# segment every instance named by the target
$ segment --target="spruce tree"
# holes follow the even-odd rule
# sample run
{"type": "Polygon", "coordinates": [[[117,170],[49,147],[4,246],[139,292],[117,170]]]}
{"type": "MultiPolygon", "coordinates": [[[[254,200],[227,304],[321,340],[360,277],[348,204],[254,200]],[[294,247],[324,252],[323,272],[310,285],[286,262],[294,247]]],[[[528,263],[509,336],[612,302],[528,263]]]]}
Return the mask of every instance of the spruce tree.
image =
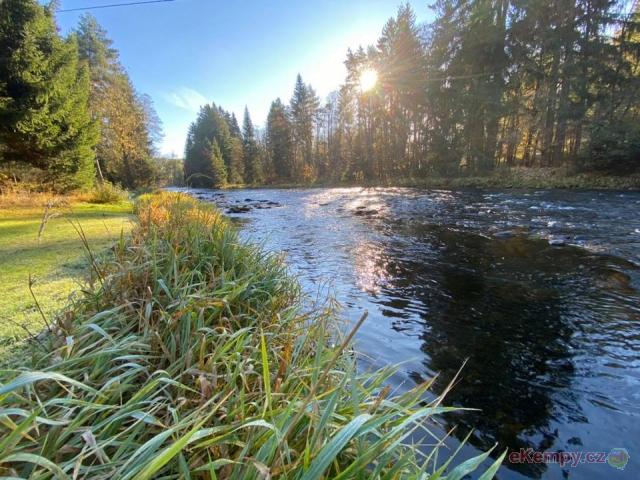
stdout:
{"type": "Polygon", "coordinates": [[[247,107],[245,107],[243,121],[243,153],[245,164],[245,183],[250,184],[256,184],[261,182],[263,178],[262,166],[260,160],[260,154],[255,135],[254,127],[247,107]]]}
{"type": "Polygon", "coordinates": [[[226,112],[221,106],[218,109],[220,115],[217,120],[220,124],[217,128],[219,141],[227,172],[227,182],[233,184],[238,184],[243,182],[244,176],[244,164],[242,142],[242,134],[238,123],[234,113],[226,112]]]}
{"type": "Polygon", "coordinates": [[[313,167],[312,157],[313,139],[314,128],[319,107],[319,100],[315,92],[311,86],[305,84],[298,73],[293,94],[290,103],[291,122],[292,128],[293,154],[293,164],[294,172],[297,177],[302,178],[308,170],[313,167]]]}
{"type": "Polygon", "coordinates": [[[242,132],[241,132],[239,124],[235,115],[235,113],[230,113],[230,115],[227,111],[226,119],[229,126],[230,133],[233,137],[240,138],[242,137],[242,132]]]}
{"type": "Polygon", "coordinates": [[[184,160],[183,167],[183,176],[186,185],[196,187],[200,186],[197,177],[200,169],[199,162],[199,157],[197,148],[196,133],[196,122],[193,122],[189,127],[185,144],[184,160]]]}
{"type": "Polygon", "coordinates": [[[293,173],[292,127],[285,106],[278,97],[271,105],[267,120],[266,135],[266,143],[268,154],[274,170],[275,175],[280,179],[291,180],[293,173]]]}
{"type": "Polygon", "coordinates": [[[244,159],[242,137],[231,136],[228,140],[228,150],[229,160],[225,163],[227,166],[227,179],[230,184],[241,184],[244,180],[244,159]]]}
{"type": "Polygon", "coordinates": [[[211,178],[211,186],[214,188],[220,188],[225,186],[227,179],[227,172],[223,157],[217,141],[214,139],[209,141],[208,152],[208,163],[207,168],[209,177],[211,178]]]}
{"type": "Polygon", "coordinates": [[[77,40],[73,35],[65,40],[58,35],[52,11],[39,5],[35,0],[6,0],[0,4],[0,134],[1,153],[3,162],[25,163],[46,171],[48,180],[55,189],[68,189],[87,185],[94,179],[93,148],[97,140],[97,132],[88,110],[89,76],[86,67],[79,65],[77,40]]]}

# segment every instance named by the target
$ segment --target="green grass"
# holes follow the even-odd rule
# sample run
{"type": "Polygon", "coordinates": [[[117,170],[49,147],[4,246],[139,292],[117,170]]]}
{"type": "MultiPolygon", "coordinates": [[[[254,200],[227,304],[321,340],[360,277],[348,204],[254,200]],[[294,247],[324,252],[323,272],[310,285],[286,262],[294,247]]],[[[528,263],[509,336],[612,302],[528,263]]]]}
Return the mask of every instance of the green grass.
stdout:
{"type": "MultiPolygon", "coordinates": [[[[428,382],[396,396],[384,386],[394,370],[360,374],[349,346],[353,333],[341,335],[333,310],[306,311],[299,287],[280,259],[240,240],[234,229],[217,211],[186,196],[167,194],[142,198],[137,211],[137,224],[129,239],[120,239],[112,254],[94,267],[96,281],[62,316],[51,333],[34,346],[34,363],[27,368],[0,371],[0,476],[13,478],[170,479],[416,479],[461,478],[487,459],[488,453],[463,461],[450,452],[441,452],[438,466],[435,462],[439,441],[429,435],[435,416],[451,409],[443,406],[443,397],[427,400],[428,382]],[[421,441],[431,444],[420,449],[412,443],[421,441]]],[[[492,478],[502,458],[490,465],[481,480],[492,478]]]]}
{"type": "MultiPolygon", "coordinates": [[[[313,183],[291,182],[279,182],[259,188],[320,188],[343,187],[396,187],[452,189],[461,188],[478,188],[499,189],[503,188],[540,189],[589,189],[612,190],[640,190],[640,173],[635,172],[624,176],[618,176],[595,172],[587,173],[577,173],[559,168],[527,168],[517,167],[511,168],[501,167],[495,169],[490,175],[480,176],[461,173],[457,176],[440,176],[436,174],[419,177],[412,177],[392,178],[384,180],[357,181],[353,182],[327,181],[320,180],[313,183]]],[[[226,188],[245,188],[239,185],[226,188]]]]}
{"type": "Polygon", "coordinates": [[[0,290],[2,297],[0,304],[0,358],[7,356],[8,350],[27,334],[24,328],[36,333],[45,326],[29,290],[29,275],[34,279],[33,292],[47,318],[53,318],[56,312],[67,303],[69,295],[78,288],[85,278],[87,259],[80,238],[70,221],[79,222],[95,252],[101,252],[118,238],[122,230],[129,231],[132,208],[130,203],[94,205],[87,203],[71,203],[71,206],[52,208],[56,215],[47,221],[39,242],[38,235],[43,217],[44,207],[34,206],[0,206],[0,290]]]}

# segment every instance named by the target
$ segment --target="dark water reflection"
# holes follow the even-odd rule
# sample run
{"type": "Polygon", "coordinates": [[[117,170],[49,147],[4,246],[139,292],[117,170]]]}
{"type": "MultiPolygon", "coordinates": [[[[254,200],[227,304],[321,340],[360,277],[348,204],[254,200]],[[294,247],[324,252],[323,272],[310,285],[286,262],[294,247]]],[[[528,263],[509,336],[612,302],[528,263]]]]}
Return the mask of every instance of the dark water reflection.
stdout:
{"type": "MultiPolygon", "coordinates": [[[[324,189],[320,190],[249,190],[224,192],[226,202],[263,199],[279,202],[283,207],[253,211],[239,216],[248,220],[243,229],[245,235],[264,242],[268,249],[286,252],[288,262],[311,293],[329,284],[349,319],[357,319],[364,309],[371,315],[357,337],[357,346],[375,366],[404,362],[397,384],[419,382],[439,373],[436,390],[444,388],[467,358],[461,378],[448,397],[448,403],[482,409],[446,418],[447,426],[459,425],[456,433],[461,439],[474,427],[470,443],[480,449],[497,443],[502,447],[560,451],[607,451],[615,447],[626,447],[632,457],[623,472],[606,465],[580,465],[574,468],[551,465],[505,465],[499,477],[592,478],[636,478],[640,472],[639,452],[636,447],[640,434],[640,194],[608,192],[517,192],[324,189]],[[566,246],[550,246],[548,239],[562,239],[566,246]]],[[[193,193],[206,199],[211,192],[197,190],[193,193]]]]}

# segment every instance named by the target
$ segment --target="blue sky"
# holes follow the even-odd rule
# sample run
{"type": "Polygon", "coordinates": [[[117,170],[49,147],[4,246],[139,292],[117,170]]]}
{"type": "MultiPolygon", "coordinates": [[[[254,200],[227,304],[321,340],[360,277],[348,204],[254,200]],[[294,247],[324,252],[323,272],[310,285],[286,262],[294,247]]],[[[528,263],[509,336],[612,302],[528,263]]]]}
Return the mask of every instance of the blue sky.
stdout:
{"type": "MultiPolygon", "coordinates": [[[[279,97],[288,102],[298,72],[313,86],[322,97],[339,86],[345,75],[343,63],[347,48],[374,43],[387,19],[394,15],[401,0],[325,0],[321,1],[175,0],[174,2],[94,10],[90,11],[108,32],[120,54],[121,60],[138,91],[151,95],[163,124],[165,137],[160,149],[162,153],[182,156],[187,129],[201,104],[212,101],[235,114],[241,122],[244,105],[248,106],[254,123],[263,126],[271,100],[279,97]]],[[[67,9],[124,2],[128,0],[61,0],[59,9],[67,9]]],[[[57,17],[60,28],[64,34],[74,28],[82,12],[60,12],[57,17]]],[[[431,16],[427,1],[410,1],[419,21],[427,21],[431,16]]]]}

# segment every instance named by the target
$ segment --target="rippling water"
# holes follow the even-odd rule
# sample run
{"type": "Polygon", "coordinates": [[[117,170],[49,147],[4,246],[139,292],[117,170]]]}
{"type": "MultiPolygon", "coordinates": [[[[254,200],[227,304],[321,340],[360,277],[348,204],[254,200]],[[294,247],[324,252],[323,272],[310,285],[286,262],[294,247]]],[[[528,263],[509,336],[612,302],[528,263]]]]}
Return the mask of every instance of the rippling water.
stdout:
{"type": "Polygon", "coordinates": [[[610,475],[620,478],[637,478],[640,471],[640,345],[640,193],[549,191],[463,191],[353,188],[333,189],[211,191],[191,190],[194,195],[228,205],[269,200],[281,206],[234,215],[244,219],[242,233],[272,250],[285,252],[288,263],[310,293],[331,291],[344,306],[343,315],[354,321],[367,309],[370,316],[358,334],[356,346],[374,366],[404,362],[396,380],[399,388],[439,375],[435,389],[443,389],[466,360],[461,378],[448,397],[448,403],[482,410],[445,418],[443,428],[459,425],[454,435],[461,439],[474,427],[469,449],[493,446],[558,451],[609,451],[615,447],[625,447],[632,456],[624,472],[605,465],[560,466],[504,463],[499,478],[600,478],[610,475]]]}

